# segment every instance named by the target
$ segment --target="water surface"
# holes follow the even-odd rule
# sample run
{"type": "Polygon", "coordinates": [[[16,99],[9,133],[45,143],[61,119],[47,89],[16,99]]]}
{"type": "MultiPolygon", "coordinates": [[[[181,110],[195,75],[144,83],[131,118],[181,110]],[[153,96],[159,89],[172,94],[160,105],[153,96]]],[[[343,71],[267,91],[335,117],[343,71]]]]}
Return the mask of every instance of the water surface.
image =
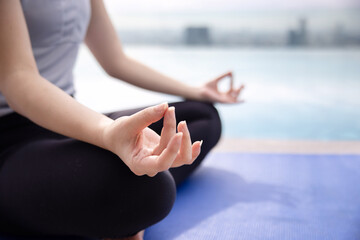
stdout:
{"type": "MultiPolygon", "coordinates": [[[[247,87],[242,96],[246,103],[237,105],[217,105],[223,118],[224,137],[250,138],[254,139],[307,140],[360,140],[360,49],[254,49],[232,48],[206,48],[130,46],[125,48],[128,55],[158,70],[175,78],[190,84],[199,85],[228,70],[233,70],[236,84],[244,83],[247,87]]],[[[91,55],[84,47],[81,51],[75,72],[79,100],[94,109],[103,112],[144,105],[154,104],[163,101],[175,101],[179,98],[137,89],[126,84],[106,77],[105,73],[98,67],[91,55]]]]}

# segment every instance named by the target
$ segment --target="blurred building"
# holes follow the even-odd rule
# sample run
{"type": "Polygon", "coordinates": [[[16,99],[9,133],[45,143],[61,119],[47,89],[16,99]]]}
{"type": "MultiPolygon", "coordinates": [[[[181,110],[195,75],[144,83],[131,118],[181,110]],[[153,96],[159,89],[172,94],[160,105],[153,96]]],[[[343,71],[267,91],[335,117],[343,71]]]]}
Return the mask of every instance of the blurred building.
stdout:
{"type": "Polygon", "coordinates": [[[346,32],[345,34],[344,26],[341,24],[337,24],[334,29],[333,40],[334,38],[334,44],[340,46],[342,46],[346,44],[346,32]]]}
{"type": "Polygon", "coordinates": [[[232,29],[216,27],[209,27],[205,26],[199,27],[194,26],[196,23],[187,27],[156,29],[134,29],[122,30],[118,32],[122,40],[126,44],[151,45],[163,45],[174,46],[172,45],[202,46],[241,47],[277,47],[296,46],[316,48],[347,47],[360,46],[360,27],[354,28],[358,25],[350,25],[341,21],[329,24],[325,27],[321,28],[314,27],[309,30],[309,21],[314,21],[310,17],[298,19],[295,27],[289,30],[287,27],[282,29],[273,29],[264,27],[263,29],[232,29]]]}
{"type": "Polygon", "coordinates": [[[307,45],[307,39],[308,35],[307,30],[307,23],[306,19],[302,18],[303,19],[299,19],[298,24],[298,29],[292,29],[288,31],[287,44],[290,46],[303,46],[307,45]]]}
{"type": "Polygon", "coordinates": [[[187,27],[185,30],[185,44],[188,45],[210,45],[211,43],[210,35],[210,31],[208,27],[187,27]]]}
{"type": "Polygon", "coordinates": [[[336,46],[359,46],[360,44],[360,32],[353,32],[351,33],[347,32],[344,25],[340,23],[338,23],[335,27],[333,33],[333,45],[336,46]]]}

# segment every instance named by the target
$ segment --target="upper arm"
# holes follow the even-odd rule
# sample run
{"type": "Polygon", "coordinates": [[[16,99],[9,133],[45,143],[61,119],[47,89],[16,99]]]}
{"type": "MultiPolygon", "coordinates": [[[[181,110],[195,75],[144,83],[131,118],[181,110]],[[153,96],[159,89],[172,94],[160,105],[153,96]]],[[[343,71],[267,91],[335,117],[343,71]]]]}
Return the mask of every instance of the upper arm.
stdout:
{"type": "Polygon", "coordinates": [[[117,66],[124,54],[121,43],[113,26],[106,10],[104,4],[102,0],[91,0],[91,17],[89,25],[85,39],[87,45],[100,64],[107,73],[111,75],[113,71],[117,68],[117,66]]]}
{"type": "Polygon", "coordinates": [[[1,92],[7,79],[11,78],[11,76],[24,73],[27,74],[32,73],[37,74],[38,72],[35,60],[33,55],[29,36],[26,24],[21,5],[19,0],[0,0],[0,90],[1,92]]]}

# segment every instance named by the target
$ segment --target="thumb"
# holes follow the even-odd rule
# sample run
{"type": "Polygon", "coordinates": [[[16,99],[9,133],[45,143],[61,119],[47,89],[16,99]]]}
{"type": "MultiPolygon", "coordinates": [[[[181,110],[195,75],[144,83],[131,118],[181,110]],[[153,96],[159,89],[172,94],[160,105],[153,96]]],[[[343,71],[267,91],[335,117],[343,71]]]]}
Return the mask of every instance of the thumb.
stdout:
{"type": "Polygon", "coordinates": [[[151,124],[161,119],[164,115],[168,107],[168,103],[163,103],[158,105],[146,108],[130,116],[127,120],[129,121],[128,127],[128,131],[136,133],[142,130],[151,124]]]}

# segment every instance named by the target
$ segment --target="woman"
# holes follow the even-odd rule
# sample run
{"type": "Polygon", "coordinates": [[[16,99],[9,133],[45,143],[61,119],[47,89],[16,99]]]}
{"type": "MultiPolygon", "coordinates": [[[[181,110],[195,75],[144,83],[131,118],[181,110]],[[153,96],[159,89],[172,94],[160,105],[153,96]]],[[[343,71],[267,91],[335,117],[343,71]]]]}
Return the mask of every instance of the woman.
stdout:
{"type": "Polygon", "coordinates": [[[117,238],[142,239],[142,230],[164,218],[172,207],[175,196],[175,184],[180,184],[198,165],[219,139],[221,125],[216,109],[209,102],[236,103],[242,88],[231,88],[226,94],[217,90],[218,81],[232,73],[227,73],[199,88],[189,86],[161,74],[131,59],[126,56],[101,0],[54,1],[40,0],[0,0],[0,232],[4,234],[31,235],[67,235],[106,238],[117,238]],[[73,97],[72,71],[79,46],[83,40],[106,72],[113,77],[145,89],[181,96],[192,101],[169,104],[165,103],[153,107],[115,112],[106,115],[95,112],[77,102],[73,97]]]}

